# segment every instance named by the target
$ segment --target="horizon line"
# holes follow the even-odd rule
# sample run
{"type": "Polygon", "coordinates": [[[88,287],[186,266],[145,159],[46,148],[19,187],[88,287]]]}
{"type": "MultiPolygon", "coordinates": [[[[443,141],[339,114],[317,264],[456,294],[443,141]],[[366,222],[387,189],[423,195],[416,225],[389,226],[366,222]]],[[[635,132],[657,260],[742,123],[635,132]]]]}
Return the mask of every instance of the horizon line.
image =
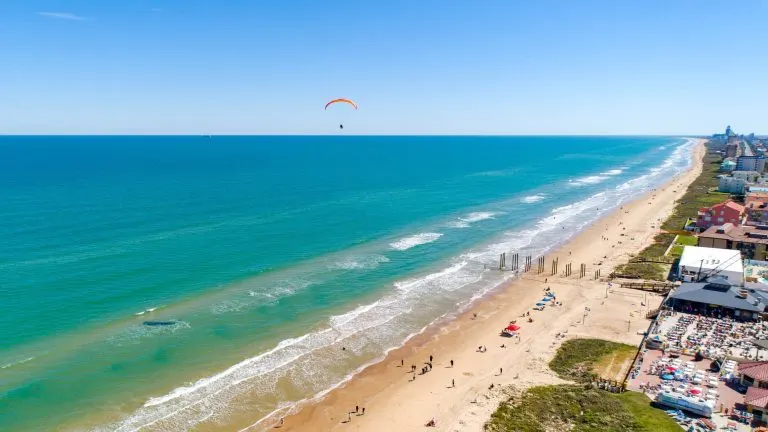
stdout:
{"type": "MultiPolygon", "coordinates": [[[[445,133],[423,134],[324,134],[271,134],[265,133],[255,134],[222,133],[218,134],[182,133],[157,134],[143,133],[130,134],[126,133],[91,133],[79,134],[57,133],[22,134],[6,134],[0,133],[0,137],[139,137],[143,136],[150,137],[274,137],[391,137],[416,137],[420,136],[429,137],[437,136],[464,137],[572,137],[576,136],[585,137],[676,137],[711,138],[713,134],[642,134],[638,133],[624,134],[604,133],[606,134],[582,133],[528,134],[457,134],[445,133]]],[[[754,135],[761,136],[759,133],[754,135]]]]}

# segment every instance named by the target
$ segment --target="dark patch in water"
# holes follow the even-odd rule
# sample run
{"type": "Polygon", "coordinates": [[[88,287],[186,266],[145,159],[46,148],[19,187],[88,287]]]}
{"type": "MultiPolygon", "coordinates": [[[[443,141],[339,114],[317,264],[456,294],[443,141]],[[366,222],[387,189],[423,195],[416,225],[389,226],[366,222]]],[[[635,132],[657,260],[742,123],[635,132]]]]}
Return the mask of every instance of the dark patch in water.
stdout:
{"type": "Polygon", "coordinates": [[[144,321],[143,324],[147,326],[170,326],[176,324],[176,321],[144,321]]]}

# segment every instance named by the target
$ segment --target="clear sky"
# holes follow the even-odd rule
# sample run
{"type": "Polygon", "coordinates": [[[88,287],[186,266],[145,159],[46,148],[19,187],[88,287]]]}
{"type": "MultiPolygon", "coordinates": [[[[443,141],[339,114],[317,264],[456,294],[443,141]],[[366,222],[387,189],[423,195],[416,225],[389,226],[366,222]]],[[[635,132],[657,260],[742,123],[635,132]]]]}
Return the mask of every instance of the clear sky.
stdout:
{"type": "Polygon", "coordinates": [[[290,134],[335,133],[341,120],[348,134],[707,134],[720,131],[729,123],[738,132],[768,132],[768,0],[560,0],[328,0],[207,0],[4,0],[0,2],[0,133],[95,133],[290,134]],[[323,112],[324,102],[335,97],[350,97],[361,105],[357,113],[341,105],[323,112]]]}

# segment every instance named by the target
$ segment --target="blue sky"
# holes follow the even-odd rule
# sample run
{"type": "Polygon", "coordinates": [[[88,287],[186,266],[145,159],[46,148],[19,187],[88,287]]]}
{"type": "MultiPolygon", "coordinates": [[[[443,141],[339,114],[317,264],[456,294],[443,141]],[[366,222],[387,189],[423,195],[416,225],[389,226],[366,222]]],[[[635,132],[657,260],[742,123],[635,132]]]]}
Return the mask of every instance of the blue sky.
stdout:
{"type": "Polygon", "coordinates": [[[337,124],[342,121],[348,134],[710,134],[732,124],[737,132],[768,132],[768,1],[644,0],[631,1],[401,0],[386,1],[132,0],[124,1],[68,0],[3,0],[0,11],[0,133],[181,133],[286,134],[337,133],[337,124]],[[323,103],[335,97],[350,97],[361,105],[357,113],[341,106],[325,113],[323,103]]]}

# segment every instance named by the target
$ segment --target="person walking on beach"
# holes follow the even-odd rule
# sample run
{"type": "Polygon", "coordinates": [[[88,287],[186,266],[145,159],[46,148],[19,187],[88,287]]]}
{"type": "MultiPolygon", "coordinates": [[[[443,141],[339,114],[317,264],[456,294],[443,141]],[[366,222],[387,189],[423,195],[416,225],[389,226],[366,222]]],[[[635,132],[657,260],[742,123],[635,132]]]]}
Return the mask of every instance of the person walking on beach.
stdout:
{"type": "Polygon", "coordinates": [[[503,371],[502,367],[501,369],[500,367],[499,375],[502,375],[503,371]]]}
{"type": "Polygon", "coordinates": [[[355,409],[355,413],[359,413],[359,406],[356,405],[355,409]]]}
{"type": "Polygon", "coordinates": [[[280,419],[279,425],[282,426],[284,425],[284,419],[282,416],[280,419]]]}
{"type": "Polygon", "coordinates": [[[456,380],[452,379],[452,387],[455,388],[455,381],[456,380]]]}
{"type": "Polygon", "coordinates": [[[454,362],[451,358],[450,363],[450,367],[453,368],[454,364],[454,362]]]}
{"type": "Polygon", "coordinates": [[[401,367],[405,366],[404,365],[404,361],[405,360],[401,359],[401,367]]]}
{"type": "Polygon", "coordinates": [[[362,407],[362,415],[365,415],[365,407],[362,407]]]}
{"type": "Polygon", "coordinates": [[[431,354],[429,357],[429,362],[431,363],[433,361],[433,357],[431,354]]]}

